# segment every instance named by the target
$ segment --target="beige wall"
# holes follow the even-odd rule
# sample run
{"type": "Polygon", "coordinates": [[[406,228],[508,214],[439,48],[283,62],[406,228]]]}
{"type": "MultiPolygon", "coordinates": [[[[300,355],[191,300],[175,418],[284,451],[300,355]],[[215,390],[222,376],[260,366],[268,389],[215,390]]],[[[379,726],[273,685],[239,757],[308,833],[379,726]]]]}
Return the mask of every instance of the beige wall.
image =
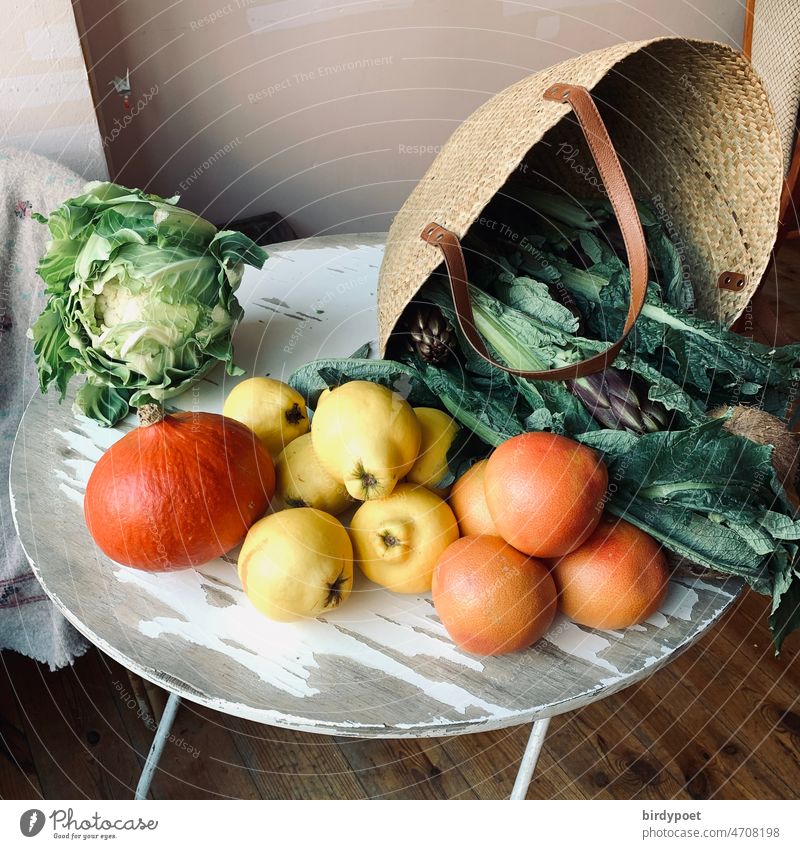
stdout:
{"type": "MultiPolygon", "coordinates": [[[[219,222],[272,209],[287,215],[301,233],[382,230],[456,125],[495,92],[527,74],[572,55],[620,41],[664,34],[700,36],[738,44],[743,26],[743,2],[727,0],[471,0],[187,0],[171,5],[159,0],[81,0],[86,14],[103,20],[92,32],[98,91],[104,92],[104,139],[123,180],[164,194],[181,193],[185,203],[219,222]],[[110,91],[109,80],[130,66],[134,108],[127,110],[110,91]]],[[[97,152],[77,51],[51,59],[33,58],[25,40],[7,35],[8,49],[0,59],[2,75],[44,74],[43,81],[59,78],[58,86],[26,83],[36,96],[11,108],[16,133],[54,133],[69,153],[90,163],[97,152]],[[62,104],[55,93],[67,86],[72,99],[62,104]]],[[[35,0],[35,18],[67,27],[68,0],[35,0]]]]}
{"type": "Polygon", "coordinates": [[[74,169],[88,179],[104,178],[107,172],[70,0],[26,0],[20,3],[3,0],[2,8],[8,12],[0,27],[0,144],[33,150],[53,158],[74,169]]]}

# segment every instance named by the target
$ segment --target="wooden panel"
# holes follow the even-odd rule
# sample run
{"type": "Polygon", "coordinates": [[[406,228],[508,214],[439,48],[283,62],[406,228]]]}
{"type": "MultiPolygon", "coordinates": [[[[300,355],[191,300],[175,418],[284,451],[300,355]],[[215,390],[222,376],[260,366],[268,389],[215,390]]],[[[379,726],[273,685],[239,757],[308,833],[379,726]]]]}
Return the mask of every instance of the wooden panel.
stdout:
{"type": "Polygon", "coordinates": [[[750,60],[752,46],[754,17],[754,9],[756,0],[746,0],[744,26],[742,41],[742,53],[750,60]]]}
{"type": "MultiPolygon", "coordinates": [[[[730,796],[792,798],[796,767],[799,726],[796,707],[783,710],[794,698],[775,685],[775,672],[762,666],[762,653],[729,634],[731,627],[744,619],[733,615],[706,640],[645,681],[582,710],[554,718],[528,798],[698,798],[730,796]],[[772,702],[781,719],[764,708],[772,702]],[[758,758],[745,756],[752,749],[758,758]]],[[[182,706],[174,733],[202,749],[197,760],[168,745],[153,787],[156,798],[253,797],[252,784],[266,798],[359,798],[370,796],[413,798],[506,798],[529,731],[528,726],[438,740],[400,741],[362,741],[324,737],[268,728],[188,705],[182,706]],[[235,743],[235,754],[222,742],[226,736],[235,743]],[[453,779],[457,772],[471,790],[462,792],[462,779],[453,779]]],[[[120,668],[82,657],[72,669],[52,674],[14,655],[7,655],[14,678],[43,679],[52,693],[60,690],[59,677],[99,678],[123,706],[121,712],[134,751],[145,752],[152,734],[116,688],[120,668]]],[[[25,764],[26,775],[37,781],[36,768],[45,772],[45,785],[54,788],[59,765],[38,750],[25,764]]],[[[0,774],[0,795],[8,798],[29,798],[28,777],[0,774]]],[[[83,742],[78,736],[69,736],[60,755],[69,763],[83,758],[83,742]]],[[[798,663],[785,661],[776,671],[797,694],[798,663]]],[[[25,751],[38,729],[19,722],[15,748],[25,751]]],[[[108,749],[94,754],[111,771],[116,753],[108,749]]],[[[53,731],[51,713],[43,710],[36,721],[53,731]]],[[[10,692],[10,684],[0,677],[0,693],[10,692]]],[[[80,720],[67,714],[68,722],[76,728],[80,720]]]]}
{"type": "Polygon", "coordinates": [[[781,763],[780,779],[789,786],[800,786],[800,749],[797,736],[800,725],[800,717],[796,711],[800,698],[796,691],[790,696],[784,688],[777,686],[776,679],[764,672],[761,662],[764,652],[756,649],[746,660],[736,646],[721,633],[714,635],[713,643],[706,652],[693,653],[690,658],[679,658],[671,669],[730,733],[735,734],[748,750],[757,754],[759,759],[767,764],[781,763]],[[730,652],[728,662],[721,668],[716,658],[730,652]]]}
{"type": "MultiPolygon", "coordinates": [[[[465,735],[441,741],[442,746],[467,780],[477,797],[483,799],[505,799],[509,796],[530,731],[529,725],[474,735],[465,735]]],[[[559,756],[558,747],[552,748],[550,744],[550,735],[557,733],[558,728],[567,722],[568,715],[553,718],[551,722],[548,738],[537,765],[536,778],[529,791],[529,798],[581,798],[589,796],[581,779],[579,770],[571,771],[572,763],[568,757],[565,761],[559,756]]]]}
{"type": "Polygon", "coordinates": [[[54,675],[31,660],[10,654],[7,660],[24,728],[44,797],[50,799],[91,798],[114,799],[131,797],[140,772],[140,765],[121,720],[108,669],[100,653],[91,651],[75,666],[54,675]]]}
{"type": "Polygon", "coordinates": [[[0,799],[19,799],[43,797],[42,787],[35,767],[25,728],[14,695],[12,670],[24,667],[30,668],[33,664],[12,653],[0,654],[0,799]]]}
{"type": "Polygon", "coordinates": [[[181,705],[173,725],[171,745],[167,746],[153,783],[152,794],[154,798],[173,799],[223,798],[244,799],[262,798],[258,783],[249,763],[242,757],[236,742],[236,733],[218,712],[186,702],[181,705]]]}
{"type": "MultiPolygon", "coordinates": [[[[151,786],[150,797],[158,799],[241,798],[261,798],[256,785],[234,742],[233,736],[224,723],[219,723],[220,715],[187,702],[180,707],[151,786]]],[[[119,701],[122,718],[141,769],[151,746],[160,715],[159,705],[165,692],[159,688],[155,699],[148,698],[144,703],[136,696],[139,688],[130,683],[130,677],[122,667],[109,660],[114,691],[119,701]],[[154,710],[151,701],[157,702],[154,710]]]]}
{"type": "Polygon", "coordinates": [[[231,729],[235,743],[243,763],[251,770],[251,777],[261,796],[268,799],[302,798],[307,799],[342,798],[364,798],[366,794],[361,784],[350,770],[348,764],[332,738],[265,726],[235,718],[226,718],[226,725],[231,729]]]}
{"type": "Polygon", "coordinates": [[[726,728],[698,697],[696,693],[685,685],[672,669],[668,668],[660,672],[661,685],[660,692],[656,693],[654,688],[639,687],[631,693],[630,704],[657,734],[654,743],[667,746],[667,756],[680,768],[685,780],[685,789],[692,798],[772,798],[776,792],[779,798],[787,798],[790,790],[778,776],[770,775],[771,769],[744,742],[739,735],[726,728]],[[745,768],[754,781],[743,781],[738,774],[745,768]],[[669,702],[670,711],[663,709],[664,702],[669,702]]]}
{"type": "Polygon", "coordinates": [[[340,749],[354,773],[370,798],[408,798],[409,794],[421,799],[475,798],[469,783],[441,741],[428,738],[416,740],[407,739],[393,740],[358,740],[342,738],[339,742],[340,749]]]}
{"type": "MultiPolygon", "coordinates": [[[[632,730],[637,722],[626,721],[618,706],[621,702],[627,705],[631,693],[639,690],[639,685],[611,699],[596,703],[569,717],[571,738],[577,742],[567,742],[564,753],[572,755],[572,763],[580,756],[581,778],[583,771],[591,773],[596,784],[604,787],[613,798],[639,798],[648,799],[671,798],[686,798],[680,782],[666,766],[668,759],[661,759],[657,750],[653,751],[650,740],[646,738],[644,743],[632,730]],[[587,742],[580,746],[581,738],[587,742]]],[[[560,745],[557,735],[552,746],[560,745]]]]}

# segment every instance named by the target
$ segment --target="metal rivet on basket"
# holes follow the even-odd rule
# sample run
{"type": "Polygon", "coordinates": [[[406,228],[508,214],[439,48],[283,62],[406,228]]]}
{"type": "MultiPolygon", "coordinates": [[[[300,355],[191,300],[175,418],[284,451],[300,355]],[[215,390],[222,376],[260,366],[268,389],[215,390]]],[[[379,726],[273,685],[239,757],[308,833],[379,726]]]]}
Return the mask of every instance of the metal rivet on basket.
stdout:
{"type": "Polygon", "coordinates": [[[740,290],[746,285],[747,279],[746,275],[736,272],[722,272],[719,276],[717,284],[719,288],[731,291],[736,291],[740,290]]]}

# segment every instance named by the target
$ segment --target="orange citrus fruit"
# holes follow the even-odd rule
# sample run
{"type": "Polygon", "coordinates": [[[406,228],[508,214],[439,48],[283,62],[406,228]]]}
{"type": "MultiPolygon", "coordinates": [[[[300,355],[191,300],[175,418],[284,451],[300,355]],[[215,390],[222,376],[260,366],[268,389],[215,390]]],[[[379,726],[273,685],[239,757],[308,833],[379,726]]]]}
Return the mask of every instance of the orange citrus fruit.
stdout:
{"type": "Polygon", "coordinates": [[[433,574],[432,592],[435,608],[444,626],[455,643],[463,649],[476,655],[500,655],[527,648],[544,635],[554,618],[557,606],[557,594],[553,580],[544,564],[521,553],[496,536],[483,535],[462,537],[450,545],[439,557],[433,574]]]}
{"type": "Polygon", "coordinates": [[[592,628],[611,629],[624,628],[641,622],[658,609],[666,594],[669,574],[666,558],[661,547],[655,539],[624,520],[607,517],[583,545],[555,562],[552,571],[559,593],[560,606],[564,613],[575,622],[592,628]]]}
{"type": "Polygon", "coordinates": [[[484,480],[487,460],[481,460],[468,469],[453,485],[448,500],[458,522],[459,529],[462,535],[498,534],[487,505],[484,486],[484,480]]]}
{"type": "Polygon", "coordinates": [[[546,432],[534,432],[519,435],[508,440],[497,448],[489,458],[485,473],[485,492],[489,511],[500,536],[517,549],[529,555],[548,558],[561,556],[580,546],[593,532],[601,517],[604,497],[608,484],[608,471],[596,452],[566,437],[546,432]]]}

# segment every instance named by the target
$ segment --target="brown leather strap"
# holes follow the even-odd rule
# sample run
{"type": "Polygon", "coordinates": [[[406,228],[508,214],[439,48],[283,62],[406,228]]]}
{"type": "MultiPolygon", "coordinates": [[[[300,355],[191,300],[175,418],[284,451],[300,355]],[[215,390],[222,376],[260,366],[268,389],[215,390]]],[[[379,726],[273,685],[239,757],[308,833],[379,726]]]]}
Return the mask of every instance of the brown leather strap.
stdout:
{"type": "Polygon", "coordinates": [[[453,232],[435,223],[427,225],[420,236],[424,241],[441,248],[448,273],[456,315],[462,332],[477,354],[492,365],[512,374],[531,379],[556,381],[577,378],[603,370],[613,362],[640,313],[646,297],[648,269],[646,245],[637,209],[620,163],[599,112],[588,90],[581,86],[555,84],[544,93],[544,100],[570,103],[584,134],[617,219],[624,241],[630,269],[631,294],[628,312],[621,337],[606,350],[580,362],[546,371],[525,371],[502,365],[492,358],[476,328],[469,294],[466,267],[459,239],[453,232]]]}

